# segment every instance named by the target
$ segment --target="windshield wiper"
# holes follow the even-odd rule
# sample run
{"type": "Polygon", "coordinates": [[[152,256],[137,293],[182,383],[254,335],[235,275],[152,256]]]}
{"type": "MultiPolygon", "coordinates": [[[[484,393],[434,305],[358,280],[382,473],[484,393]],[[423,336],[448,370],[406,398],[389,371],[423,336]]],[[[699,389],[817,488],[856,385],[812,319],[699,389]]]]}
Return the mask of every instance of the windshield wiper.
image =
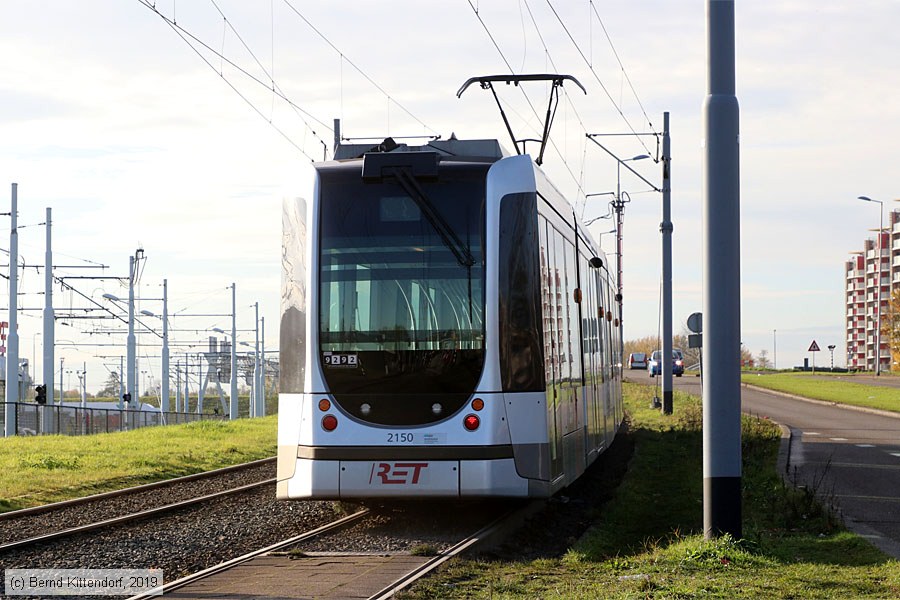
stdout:
{"type": "Polygon", "coordinates": [[[392,167],[387,171],[396,178],[397,182],[403,189],[416,203],[420,210],[438,234],[446,247],[453,253],[460,265],[467,267],[475,266],[476,261],[469,249],[460,239],[452,228],[438,212],[419,184],[406,167],[392,167]]]}

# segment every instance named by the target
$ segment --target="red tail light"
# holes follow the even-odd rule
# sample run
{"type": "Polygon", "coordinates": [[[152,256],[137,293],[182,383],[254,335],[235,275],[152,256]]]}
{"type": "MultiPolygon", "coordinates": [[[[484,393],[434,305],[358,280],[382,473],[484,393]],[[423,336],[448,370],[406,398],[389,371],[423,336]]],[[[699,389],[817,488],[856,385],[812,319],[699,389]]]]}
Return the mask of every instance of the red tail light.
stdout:
{"type": "Polygon", "coordinates": [[[332,431],[337,428],[338,422],[337,418],[333,415],[325,415],[322,420],[322,427],[327,431],[332,431]]]}
{"type": "Polygon", "coordinates": [[[469,414],[464,418],[463,423],[465,428],[469,431],[475,431],[479,427],[480,423],[479,417],[473,414],[469,414]]]}

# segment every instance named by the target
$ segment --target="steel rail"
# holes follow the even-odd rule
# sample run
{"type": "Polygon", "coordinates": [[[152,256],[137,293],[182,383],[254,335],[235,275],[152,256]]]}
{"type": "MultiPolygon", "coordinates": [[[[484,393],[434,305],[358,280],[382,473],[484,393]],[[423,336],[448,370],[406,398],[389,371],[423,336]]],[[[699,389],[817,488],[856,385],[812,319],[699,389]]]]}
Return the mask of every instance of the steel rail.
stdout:
{"type": "Polygon", "coordinates": [[[274,462],[276,458],[271,457],[208,471],[201,472],[175,478],[96,494],[7,512],[0,514],[0,521],[13,519],[42,513],[121,496],[140,493],[167,486],[216,476],[227,473],[251,468],[274,462]]]}
{"type": "Polygon", "coordinates": [[[527,509],[517,508],[509,511],[497,518],[487,525],[459,542],[420,566],[403,576],[368,598],[368,600],[389,600],[399,591],[409,586],[425,576],[448,560],[501,532],[511,520],[521,517],[527,509]]]}
{"type": "Polygon", "coordinates": [[[88,524],[70,528],[4,544],[0,544],[0,552],[16,549],[95,530],[117,524],[140,520],[156,515],[177,510],[218,498],[238,493],[266,485],[275,484],[276,478],[266,480],[210,494],[173,503],[88,524]]]}
{"type": "Polygon", "coordinates": [[[143,600],[157,597],[194,582],[224,571],[262,555],[292,545],[303,542],[323,534],[331,532],[354,523],[369,513],[369,509],[363,509],[357,512],[330,523],[296,536],[275,543],[269,546],[251,552],[165,584],[129,598],[127,600],[143,600]]]}

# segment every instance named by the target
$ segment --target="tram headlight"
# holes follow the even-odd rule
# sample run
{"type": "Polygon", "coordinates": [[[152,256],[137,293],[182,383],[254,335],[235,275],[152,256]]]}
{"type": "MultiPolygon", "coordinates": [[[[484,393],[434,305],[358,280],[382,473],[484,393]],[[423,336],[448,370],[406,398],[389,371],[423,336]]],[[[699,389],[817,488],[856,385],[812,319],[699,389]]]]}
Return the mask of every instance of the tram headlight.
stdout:
{"type": "Polygon", "coordinates": [[[479,427],[480,423],[479,417],[473,414],[468,414],[463,420],[463,424],[465,428],[469,431],[475,431],[479,427]]]}
{"type": "Polygon", "coordinates": [[[324,416],[321,423],[324,430],[329,432],[335,430],[338,424],[337,418],[333,415],[328,414],[324,416]]]}
{"type": "Polygon", "coordinates": [[[435,415],[439,415],[443,412],[443,408],[441,404],[439,403],[434,403],[431,407],[432,413],[435,415]]]}
{"type": "Polygon", "coordinates": [[[367,403],[362,403],[364,404],[361,404],[359,409],[362,416],[368,416],[371,412],[371,405],[367,403]]]}

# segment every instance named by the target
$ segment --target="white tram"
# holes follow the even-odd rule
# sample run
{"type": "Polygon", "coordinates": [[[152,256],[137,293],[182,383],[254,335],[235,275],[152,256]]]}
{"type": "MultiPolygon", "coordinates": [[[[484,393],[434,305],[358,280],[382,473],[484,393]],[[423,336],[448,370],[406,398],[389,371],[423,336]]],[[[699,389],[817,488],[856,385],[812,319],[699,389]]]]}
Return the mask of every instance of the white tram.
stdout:
{"type": "Polygon", "coordinates": [[[504,156],[497,140],[450,140],[414,147],[387,141],[376,148],[341,145],[334,160],[313,165],[299,196],[284,201],[283,266],[278,437],[277,496],[282,499],[362,499],[424,497],[547,497],[576,480],[612,441],[622,421],[619,309],[614,280],[602,253],[575,216],[573,209],[528,155],[504,156]]]}

